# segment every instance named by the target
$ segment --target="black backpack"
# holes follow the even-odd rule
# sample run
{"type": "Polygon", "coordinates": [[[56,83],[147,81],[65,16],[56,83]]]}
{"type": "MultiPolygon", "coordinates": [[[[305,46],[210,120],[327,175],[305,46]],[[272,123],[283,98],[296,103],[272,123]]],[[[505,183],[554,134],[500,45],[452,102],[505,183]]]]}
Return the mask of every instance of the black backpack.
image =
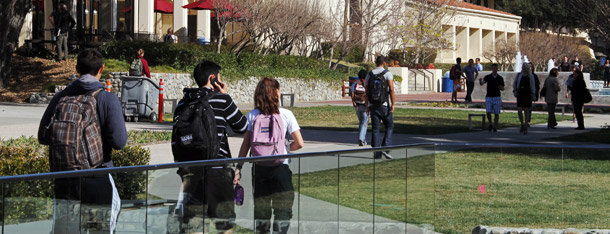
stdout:
{"type": "Polygon", "coordinates": [[[218,137],[214,112],[209,104],[208,100],[215,95],[215,92],[210,92],[202,97],[197,93],[190,93],[194,97],[189,97],[181,100],[174,113],[172,139],[171,143],[174,160],[178,162],[185,161],[189,161],[215,159],[219,151],[220,141],[218,137]]]}
{"type": "Polygon", "coordinates": [[[375,74],[371,71],[369,74],[369,78],[367,90],[367,96],[370,104],[377,105],[381,105],[388,101],[388,83],[384,75],[389,71],[385,70],[379,74],[375,74]]]}

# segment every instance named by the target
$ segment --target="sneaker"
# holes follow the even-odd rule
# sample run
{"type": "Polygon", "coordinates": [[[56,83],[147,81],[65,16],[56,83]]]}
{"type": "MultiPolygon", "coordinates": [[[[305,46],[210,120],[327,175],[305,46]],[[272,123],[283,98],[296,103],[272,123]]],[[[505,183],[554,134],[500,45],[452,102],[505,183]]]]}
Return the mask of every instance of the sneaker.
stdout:
{"type": "Polygon", "coordinates": [[[357,141],[359,142],[359,146],[365,146],[365,142],[364,142],[361,140],[357,141]]]}
{"type": "Polygon", "coordinates": [[[493,127],[493,132],[497,132],[497,128],[495,127],[493,127]]]}
{"type": "Polygon", "coordinates": [[[381,154],[387,159],[393,159],[393,157],[386,152],[382,152],[381,154]]]}

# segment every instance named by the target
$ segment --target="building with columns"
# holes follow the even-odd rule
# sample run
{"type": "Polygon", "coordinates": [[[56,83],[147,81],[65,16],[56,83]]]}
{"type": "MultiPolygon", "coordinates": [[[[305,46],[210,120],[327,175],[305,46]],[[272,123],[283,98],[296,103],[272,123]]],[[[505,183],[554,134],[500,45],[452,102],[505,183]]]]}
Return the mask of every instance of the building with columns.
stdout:
{"type": "Polygon", "coordinates": [[[519,29],[521,17],[505,12],[470,3],[462,2],[452,2],[457,8],[457,14],[443,26],[444,34],[452,42],[454,50],[446,50],[440,51],[436,58],[436,62],[449,63],[453,63],[458,56],[464,60],[477,58],[481,58],[482,62],[486,60],[482,55],[486,52],[494,52],[498,41],[503,40],[518,46],[519,38],[519,29]]]}
{"type": "MultiPolygon", "coordinates": [[[[183,43],[197,40],[197,38],[204,37],[209,40],[214,40],[214,32],[218,33],[210,10],[190,10],[181,7],[188,4],[199,0],[61,0],[66,3],[71,14],[78,23],[70,33],[70,41],[77,41],[97,42],[112,39],[140,39],[161,40],[170,27],[183,43]]],[[[50,41],[54,39],[51,33],[52,26],[48,18],[57,7],[60,0],[32,0],[34,8],[26,17],[20,38],[20,46],[27,40],[41,40],[50,41]]]]}

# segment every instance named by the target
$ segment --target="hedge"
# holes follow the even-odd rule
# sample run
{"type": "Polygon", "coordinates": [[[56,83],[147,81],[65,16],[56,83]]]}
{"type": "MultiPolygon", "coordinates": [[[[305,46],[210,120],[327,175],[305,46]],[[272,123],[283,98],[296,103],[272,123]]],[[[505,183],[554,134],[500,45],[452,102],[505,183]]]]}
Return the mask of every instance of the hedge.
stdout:
{"type": "Polygon", "coordinates": [[[169,66],[183,72],[191,72],[198,63],[203,60],[213,61],[221,66],[223,76],[230,80],[233,79],[241,79],[250,76],[263,76],[297,78],[309,78],[335,81],[347,78],[346,74],[339,71],[333,70],[327,68],[327,63],[323,61],[300,56],[278,55],[273,54],[264,56],[254,53],[245,52],[238,57],[229,53],[217,53],[210,51],[208,47],[192,44],[168,44],[159,42],[143,41],[115,41],[107,42],[101,49],[105,58],[129,62],[134,58],[136,52],[140,47],[146,51],[144,56],[147,60],[150,66],[169,66]]]}
{"type": "MultiPolygon", "coordinates": [[[[36,180],[7,184],[3,185],[3,191],[2,196],[6,196],[4,207],[0,212],[4,210],[12,211],[6,215],[0,213],[0,216],[4,218],[3,222],[12,223],[34,221],[53,218],[52,208],[53,184],[51,180],[36,180]]],[[[35,137],[22,137],[0,142],[0,176],[33,174],[49,172],[49,167],[48,146],[40,145],[35,137]]],[[[122,199],[131,200],[136,199],[137,196],[145,192],[147,179],[145,172],[136,172],[138,173],[120,174],[113,176],[122,199]]],[[[122,150],[112,152],[113,161],[115,166],[122,166],[145,165],[150,161],[150,151],[139,146],[127,146],[122,150]]]]}

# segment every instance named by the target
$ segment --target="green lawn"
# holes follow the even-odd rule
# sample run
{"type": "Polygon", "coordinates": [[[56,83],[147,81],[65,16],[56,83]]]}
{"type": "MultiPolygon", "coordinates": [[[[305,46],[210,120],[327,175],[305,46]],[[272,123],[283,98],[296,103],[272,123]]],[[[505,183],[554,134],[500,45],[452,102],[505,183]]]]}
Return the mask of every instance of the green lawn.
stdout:
{"type": "MultiPolygon", "coordinates": [[[[393,114],[395,127],[394,133],[408,134],[432,135],[464,132],[468,132],[468,113],[485,113],[478,111],[439,109],[397,108],[393,114]]],[[[301,107],[289,108],[294,114],[300,126],[305,129],[315,129],[341,131],[357,131],[359,123],[353,107],[345,106],[320,106],[316,107],[301,107]]],[[[507,112],[500,115],[499,128],[515,127],[520,125],[517,113],[511,112],[507,112]]],[[[534,114],[532,117],[532,124],[546,123],[547,119],[547,114],[534,114]]],[[[174,114],[164,114],[164,122],[171,122],[174,114]]],[[[473,118],[473,126],[477,127],[480,126],[480,116],[473,118]]],[[[247,114],[248,110],[242,110],[242,114],[247,114]]],[[[369,131],[372,127],[369,121],[369,131]]],[[[556,118],[561,118],[558,114],[556,118]]]]}
{"type": "Polygon", "coordinates": [[[602,151],[593,151],[552,149],[544,150],[519,149],[478,149],[474,151],[457,151],[441,154],[423,156],[406,160],[379,161],[375,165],[369,164],[341,168],[338,176],[336,169],[294,176],[299,191],[308,196],[335,203],[339,197],[340,205],[371,213],[396,220],[416,224],[433,224],[437,232],[446,233],[469,233],[478,225],[506,227],[609,229],[610,223],[610,153],[602,151]],[[373,203],[373,169],[375,173],[375,200],[373,203]],[[477,188],[481,185],[486,185],[485,194],[480,193],[477,188]],[[339,184],[339,195],[337,198],[337,184],[339,184]]]}
{"type": "MultiPolygon", "coordinates": [[[[404,134],[414,134],[431,135],[464,132],[468,132],[468,113],[482,113],[484,112],[461,110],[435,109],[425,109],[397,108],[393,115],[395,127],[394,132],[404,134]]],[[[358,120],[353,107],[345,106],[323,106],[319,107],[291,108],[302,128],[331,130],[350,131],[357,131],[358,125],[358,120]]],[[[499,128],[506,128],[520,125],[517,114],[518,113],[509,112],[500,114],[499,128]]],[[[547,114],[534,114],[532,118],[532,124],[546,123],[547,118],[547,114]]],[[[473,118],[473,126],[480,126],[480,117],[473,118]]],[[[369,129],[372,127],[369,123],[369,129]]]]}

